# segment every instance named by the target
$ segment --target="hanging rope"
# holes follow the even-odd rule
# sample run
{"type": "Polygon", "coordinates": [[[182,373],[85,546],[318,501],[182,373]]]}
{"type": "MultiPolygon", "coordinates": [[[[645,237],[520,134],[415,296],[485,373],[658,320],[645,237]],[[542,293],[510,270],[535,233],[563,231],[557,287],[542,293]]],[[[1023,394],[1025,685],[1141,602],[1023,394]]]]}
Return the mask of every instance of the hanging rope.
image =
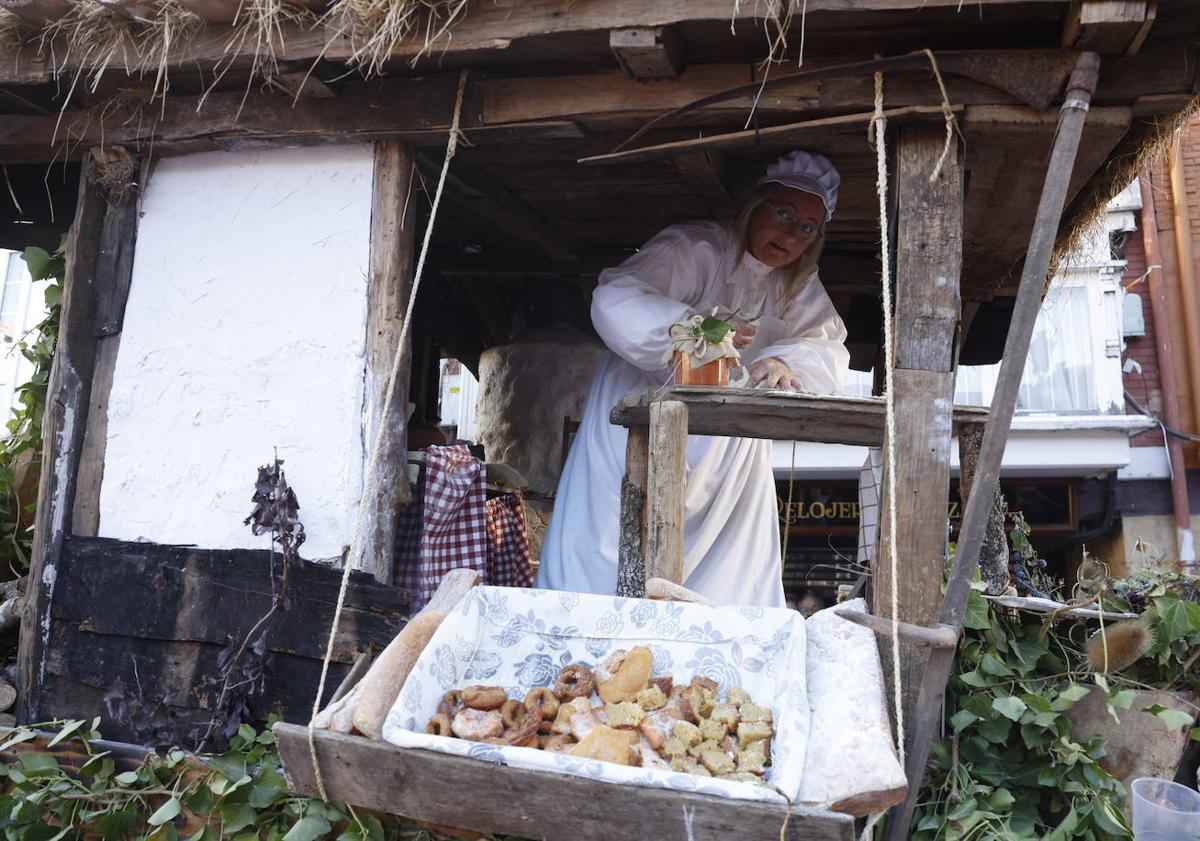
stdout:
{"type": "Polygon", "coordinates": [[[875,109],[871,124],[874,130],[877,168],[877,190],[880,210],[883,328],[884,336],[886,420],[885,447],[885,490],[886,506],[884,523],[888,537],[886,550],[889,559],[891,582],[891,606],[892,632],[891,637],[893,689],[899,758],[902,765],[905,761],[905,735],[903,715],[899,633],[898,563],[897,556],[895,468],[894,340],[892,320],[892,298],[890,264],[890,226],[887,209],[888,187],[886,140],[886,119],[883,113],[883,75],[877,71],[874,75],[875,87],[875,109]]]}
{"type": "MultiPolygon", "coordinates": [[[[929,178],[930,183],[936,181],[941,174],[942,168],[950,153],[952,145],[954,132],[958,130],[946,87],[933,52],[926,47],[923,51],[929,60],[942,96],[942,109],[945,121],[945,140],[943,149],[929,178]]],[[[879,89],[881,74],[877,72],[877,100],[876,107],[879,108],[879,89]]]]}
{"type": "MultiPolygon", "coordinates": [[[[366,466],[366,476],[357,514],[354,533],[351,543],[352,551],[359,545],[367,506],[370,502],[377,480],[377,469],[387,429],[384,419],[388,417],[406,346],[414,309],[434,226],[450,163],[457,149],[461,111],[468,72],[464,68],[460,76],[446,153],[432,202],[429,220],[426,228],[400,335],[385,390],[385,400],[379,416],[378,427],[366,466]]],[[[318,714],[349,582],[352,566],[349,557],[345,563],[332,624],[323,661],[319,683],[307,732],[309,750],[318,791],[323,801],[328,799],[316,752],[312,721],[318,714]]]]}

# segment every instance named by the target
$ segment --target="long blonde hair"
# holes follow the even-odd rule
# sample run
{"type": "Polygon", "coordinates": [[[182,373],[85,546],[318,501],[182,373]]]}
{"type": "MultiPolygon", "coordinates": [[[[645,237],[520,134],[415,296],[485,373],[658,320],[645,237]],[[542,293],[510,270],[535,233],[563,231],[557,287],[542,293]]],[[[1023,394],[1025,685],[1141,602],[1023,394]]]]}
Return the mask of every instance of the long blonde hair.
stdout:
{"type": "MultiPolygon", "coordinates": [[[[816,268],[824,245],[826,219],[822,214],[816,238],[796,260],[784,267],[786,275],[781,295],[781,315],[785,313],[787,308],[816,268]]],[[[750,224],[755,211],[782,189],[782,184],[768,183],[756,187],[747,195],[733,224],[733,230],[737,245],[736,259],[739,264],[750,249],[750,224]]]]}

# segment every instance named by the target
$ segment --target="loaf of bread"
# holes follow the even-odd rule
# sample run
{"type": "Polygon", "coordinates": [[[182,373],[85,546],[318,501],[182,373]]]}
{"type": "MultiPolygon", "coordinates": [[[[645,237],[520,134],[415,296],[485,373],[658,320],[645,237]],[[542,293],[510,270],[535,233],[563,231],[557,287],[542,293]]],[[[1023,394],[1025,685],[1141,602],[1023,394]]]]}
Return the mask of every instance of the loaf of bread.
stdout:
{"type": "Polygon", "coordinates": [[[383,724],[403,685],[421,653],[445,617],[444,613],[433,611],[422,611],[407,624],[377,658],[358,685],[359,696],[352,715],[353,726],[359,733],[374,739],[381,738],[383,724]]]}
{"type": "Polygon", "coordinates": [[[653,600],[665,600],[701,604],[711,604],[709,600],[703,596],[681,585],[662,578],[654,577],[646,580],[646,597],[653,600]]]}

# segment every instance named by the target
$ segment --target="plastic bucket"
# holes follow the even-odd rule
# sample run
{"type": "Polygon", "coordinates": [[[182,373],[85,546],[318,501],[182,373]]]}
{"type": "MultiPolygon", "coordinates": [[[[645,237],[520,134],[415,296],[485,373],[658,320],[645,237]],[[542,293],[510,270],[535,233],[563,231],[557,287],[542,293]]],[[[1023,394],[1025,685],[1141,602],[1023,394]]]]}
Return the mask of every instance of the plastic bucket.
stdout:
{"type": "Polygon", "coordinates": [[[1135,841],[1197,841],[1200,837],[1200,793],[1185,786],[1167,780],[1155,778],[1139,778],[1132,783],[1132,810],[1135,841]]]}

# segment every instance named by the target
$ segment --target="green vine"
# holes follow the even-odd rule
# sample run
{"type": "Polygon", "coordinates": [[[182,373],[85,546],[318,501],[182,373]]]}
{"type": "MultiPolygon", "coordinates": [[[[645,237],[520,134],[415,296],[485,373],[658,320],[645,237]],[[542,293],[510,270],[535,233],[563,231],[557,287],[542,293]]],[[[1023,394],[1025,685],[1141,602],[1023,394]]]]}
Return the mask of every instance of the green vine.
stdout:
{"type": "MultiPolygon", "coordinates": [[[[1133,837],[1121,809],[1125,794],[1122,784],[1100,767],[1106,751],[1102,737],[1085,740],[1075,734],[1066,711],[1095,688],[1104,692],[1109,711],[1118,722],[1121,711],[1132,709],[1140,689],[1195,690],[1199,685],[1196,651],[1200,651],[1200,581],[1175,573],[1140,573],[1122,581],[1101,580],[1094,606],[1109,611],[1137,613],[1153,635],[1153,645],[1123,670],[1106,673],[1089,667],[1083,646],[1102,631],[1097,620],[1049,619],[996,608],[982,596],[982,583],[971,592],[964,622],[964,633],[946,695],[946,739],[935,744],[931,761],[932,772],[922,791],[912,827],[915,841],[1017,840],[1026,839],[1114,841],[1133,837]]],[[[1158,716],[1167,730],[1189,729],[1191,739],[1200,740],[1193,714],[1156,705],[1140,709],[1158,716]]],[[[1017,529],[1013,540],[1027,556],[1032,551],[1027,532],[1017,529]]],[[[1062,582],[1047,582],[1057,592],[1062,582]]]]}
{"type": "Polygon", "coordinates": [[[34,281],[49,280],[45,289],[46,317],[17,344],[18,351],[34,366],[30,379],[16,389],[16,404],[12,417],[7,424],[7,436],[0,441],[0,561],[16,571],[28,570],[32,538],[31,515],[36,505],[36,491],[39,473],[42,426],[51,367],[58,336],[65,260],[64,253],[66,236],[52,254],[39,247],[26,248],[22,256],[34,281]],[[26,473],[19,470],[19,463],[29,461],[26,473]]]}
{"type": "Polygon", "coordinates": [[[449,841],[453,837],[427,830],[406,819],[379,817],[345,805],[290,795],[286,787],[272,733],[242,725],[225,754],[194,757],[176,749],[163,755],[149,754],[137,769],[118,772],[115,759],[92,743],[98,738],[97,721],[60,721],[12,730],[0,745],[4,758],[0,774],[5,784],[0,799],[0,830],[9,841],[53,841],[91,837],[145,841],[215,841],[225,838],[235,841],[313,841],[326,838],[342,841],[449,841]],[[47,748],[59,742],[82,751],[87,757],[78,771],[65,770],[47,749],[17,754],[17,748],[41,735],[34,728],[61,727],[47,748]]]}

